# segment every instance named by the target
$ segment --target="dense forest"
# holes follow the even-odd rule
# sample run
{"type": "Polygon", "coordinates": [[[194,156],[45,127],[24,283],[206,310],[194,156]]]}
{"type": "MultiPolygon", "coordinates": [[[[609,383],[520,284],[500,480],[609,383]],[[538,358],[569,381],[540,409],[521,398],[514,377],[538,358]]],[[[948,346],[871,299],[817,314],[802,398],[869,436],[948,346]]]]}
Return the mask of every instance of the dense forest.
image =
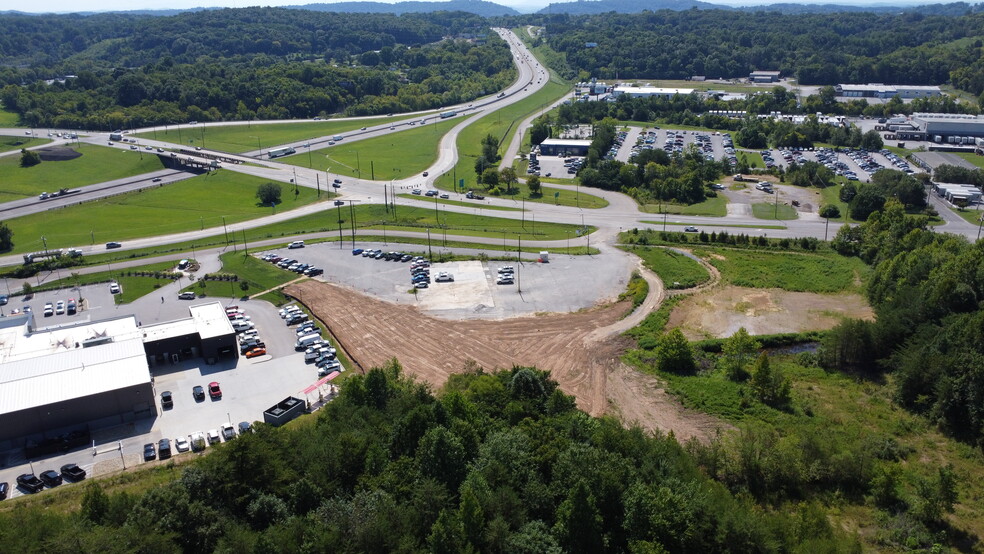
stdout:
{"type": "Polygon", "coordinates": [[[519,367],[491,374],[475,368],[453,376],[438,394],[402,375],[395,359],[389,366],[347,379],[339,397],[307,422],[278,430],[260,424],[255,432],[213,448],[211,453],[186,467],[179,479],[138,494],[102,492],[98,482],[89,483],[79,511],[66,514],[40,507],[15,509],[0,515],[0,534],[6,550],[20,552],[138,551],[171,552],[482,552],[515,554],[633,552],[860,552],[859,546],[828,523],[815,505],[806,501],[793,510],[775,510],[733,493],[705,476],[689,454],[670,436],[649,436],[638,429],[626,429],[613,419],[595,419],[576,409],[573,398],[562,393],[544,371],[519,367]]]}
{"type": "Polygon", "coordinates": [[[592,76],[602,79],[627,78],[682,79],[701,74],[713,78],[742,78],[754,70],[778,70],[806,85],[872,82],[919,85],[950,84],[978,95],[984,91],[984,70],[981,39],[984,35],[984,15],[932,16],[910,13],[883,15],[867,13],[807,14],[786,15],[774,12],[741,12],[718,10],[690,10],[683,12],[665,10],[632,15],[606,14],[589,16],[541,15],[531,18],[545,26],[548,45],[567,55],[567,62],[585,77],[592,76]]]}
{"type": "Polygon", "coordinates": [[[111,14],[96,16],[0,16],[0,83],[0,100],[6,109],[18,112],[24,125],[69,128],[102,129],[197,121],[300,118],[339,113],[362,115],[428,109],[469,100],[507,86],[516,76],[508,46],[476,16],[462,13],[401,16],[304,12],[297,10],[249,8],[185,13],[171,17],[142,17],[111,14]],[[485,36],[484,42],[448,39],[464,31],[485,36]]]}

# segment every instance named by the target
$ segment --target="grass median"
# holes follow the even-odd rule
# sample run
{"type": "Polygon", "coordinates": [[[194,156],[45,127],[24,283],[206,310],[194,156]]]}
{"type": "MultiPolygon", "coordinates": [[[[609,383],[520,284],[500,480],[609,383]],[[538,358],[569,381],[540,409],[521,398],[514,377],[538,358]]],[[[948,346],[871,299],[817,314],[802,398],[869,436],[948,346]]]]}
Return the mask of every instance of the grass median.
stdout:
{"type": "MultiPolygon", "coordinates": [[[[51,142],[51,140],[46,138],[34,138],[27,136],[12,136],[7,135],[3,136],[0,136],[0,152],[5,152],[27,148],[44,144],[51,142]]],[[[19,163],[20,158],[16,157],[19,163]]]]}
{"type": "MultiPolygon", "coordinates": [[[[258,185],[268,181],[257,177],[221,170],[186,180],[111,197],[7,220],[7,224],[14,233],[14,253],[118,241],[211,228],[273,214],[272,207],[258,205],[255,195],[258,185]]],[[[294,196],[292,187],[283,186],[283,201],[276,211],[291,209],[318,201],[317,192],[307,187],[298,187],[298,195],[294,196]]],[[[330,198],[330,194],[322,194],[321,199],[330,198]]]]}
{"type": "Polygon", "coordinates": [[[219,258],[222,263],[220,273],[237,275],[239,281],[203,280],[204,275],[197,275],[198,281],[182,289],[210,296],[230,297],[234,298],[253,295],[275,288],[302,277],[294,273],[280,269],[276,265],[265,262],[243,252],[239,251],[222,254],[219,258]]]}
{"type": "Polygon", "coordinates": [[[710,274],[700,263],[680,252],[671,249],[633,246],[626,249],[642,259],[646,267],[658,275],[668,289],[682,289],[691,288],[710,281],[710,274]]]}
{"type": "Polygon", "coordinates": [[[724,195],[720,194],[712,198],[707,198],[701,202],[689,205],[685,204],[671,203],[651,203],[642,205],[640,209],[644,212],[649,213],[701,216],[720,217],[725,217],[727,214],[727,199],[724,195]]]}

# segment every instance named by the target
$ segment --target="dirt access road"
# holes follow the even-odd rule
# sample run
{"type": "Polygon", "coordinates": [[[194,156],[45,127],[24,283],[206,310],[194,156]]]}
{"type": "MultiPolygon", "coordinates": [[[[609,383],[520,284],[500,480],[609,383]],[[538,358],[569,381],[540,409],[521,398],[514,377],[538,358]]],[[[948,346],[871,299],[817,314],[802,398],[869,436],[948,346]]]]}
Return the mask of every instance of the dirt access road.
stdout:
{"type": "Polygon", "coordinates": [[[383,302],[339,285],[309,281],[290,286],[284,291],[310,308],[328,327],[351,357],[364,368],[377,366],[396,356],[408,373],[439,388],[451,374],[463,371],[469,360],[486,369],[508,368],[514,365],[529,365],[548,370],[564,391],[574,396],[580,408],[593,415],[615,414],[627,425],[636,424],[649,431],[673,432],[682,442],[692,438],[705,440],[727,425],[707,415],[685,409],[662,389],[657,379],[624,366],[618,358],[630,342],[619,335],[621,331],[634,325],[663,300],[662,284],[647,270],[651,293],[642,307],[624,319],[632,304],[627,301],[606,304],[574,313],[537,315],[500,320],[444,320],[424,315],[414,306],[383,302]]]}

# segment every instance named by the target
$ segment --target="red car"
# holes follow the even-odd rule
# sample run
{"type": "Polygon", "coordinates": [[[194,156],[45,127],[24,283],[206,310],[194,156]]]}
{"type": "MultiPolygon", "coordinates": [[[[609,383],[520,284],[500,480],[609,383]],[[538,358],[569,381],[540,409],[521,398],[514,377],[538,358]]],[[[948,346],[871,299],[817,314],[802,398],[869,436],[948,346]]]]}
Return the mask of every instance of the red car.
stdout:
{"type": "Polygon", "coordinates": [[[249,350],[245,353],[245,358],[251,358],[261,356],[266,354],[266,349],[261,347],[257,347],[249,350]]]}
{"type": "Polygon", "coordinates": [[[217,382],[211,382],[208,386],[208,391],[209,395],[212,399],[216,399],[221,398],[222,394],[219,383],[217,382]]]}

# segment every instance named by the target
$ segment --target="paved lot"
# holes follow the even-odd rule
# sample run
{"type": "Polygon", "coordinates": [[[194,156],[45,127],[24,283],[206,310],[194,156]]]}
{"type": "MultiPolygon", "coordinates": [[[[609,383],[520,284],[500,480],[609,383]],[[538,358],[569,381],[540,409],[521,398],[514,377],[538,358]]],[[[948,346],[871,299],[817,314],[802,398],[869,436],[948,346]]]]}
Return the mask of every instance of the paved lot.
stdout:
{"type": "MultiPolygon", "coordinates": [[[[478,318],[497,319],[547,312],[572,312],[615,298],[623,291],[634,267],[629,258],[610,254],[583,256],[551,255],[549,264],[536,263],[534,254],[524,253],[523,262],[509,261],[473,261],[438,263],[431,267],[432,277],[445,270],[456,277],[453,283],[431,283],[429,288],[411,294],[409,263],[377,260],[351,255],[351,248],[340,249],[334,243],[321,243],[294,250],[278,249],[269,251],[321,267],[326,272],[317,279],[339,284],[389,302],[416,305],[429,314],[450,319],[478,318]],[[517,270],[517,283],[513,285],[495,285],[496,268],[512,264],[517,270]]],[[[420,248],[412,245],[357,243],[358,247],[394,251],[405,247],[420,248]]],[[[479,251],[467,249],[451,249],[456,253],[478,256],[479,251]]],[[[486,252],[489,256],[501,256],[502,252],[486,252]]]]}

